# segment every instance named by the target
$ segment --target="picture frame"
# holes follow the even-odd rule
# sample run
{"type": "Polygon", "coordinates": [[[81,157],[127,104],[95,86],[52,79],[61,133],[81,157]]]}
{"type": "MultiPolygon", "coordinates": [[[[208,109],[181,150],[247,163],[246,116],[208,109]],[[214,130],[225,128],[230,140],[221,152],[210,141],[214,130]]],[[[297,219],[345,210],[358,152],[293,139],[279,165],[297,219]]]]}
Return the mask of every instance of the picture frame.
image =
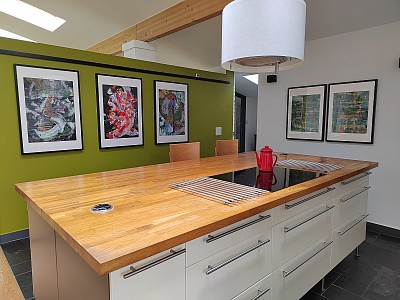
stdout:
{"type": "Polygon", "coordinates": [[[327,130],[326,141],[331,142],[338,142],[361,143],[372,144],[374,136],[375,116],[377,89],[378,79],[372,79],[366,80],[347,82],[329,84],[328,101],[328,107],[327,130]]]}
{"type": "Polygon", "coordinates": [[[97,99],[99,130],[99,145],[100,149],[132,146],[140,146],[144,145],[143,127],[142,98],[142,83],[141,79],[137,78],[96,74],[97,92],[97,99]]]}
{"type": "Polygon", "coordinates": [[[81,119],[79,80],[79,72],[72,70],[56,69],[32,66],[20,65],[14,64],[14,69],[17,99],[20,134],[21,150],[21,154],[42,153],[75,150],[83,150],[83,143],[81,119]]]}
{"type": "Polygon", "coordinates": [[[155,93],[155,144],[163,144],[187,142],[189,141],[188,104],[188,84],[159,81],[154,81],[155,93]]]}
{"type": "Polygon", "coordinates": [[[318,141],[323,141],[324,137],[325,123],[325,106],[327,86],[326,84],[319,84],[317,85],[301,86],[288,88],[287,105],[286,132],[286,139],[318,141]]]}

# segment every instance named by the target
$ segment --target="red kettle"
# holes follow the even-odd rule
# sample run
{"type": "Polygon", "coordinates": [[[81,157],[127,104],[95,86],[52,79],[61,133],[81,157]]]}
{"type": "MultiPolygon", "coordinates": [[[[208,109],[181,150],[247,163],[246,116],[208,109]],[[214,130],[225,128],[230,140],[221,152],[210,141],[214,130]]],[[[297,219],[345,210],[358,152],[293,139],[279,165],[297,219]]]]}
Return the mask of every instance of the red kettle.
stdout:
{"type": "Polygon", "coordinates": [[[258,166],[259,170],[269,172],[273,171],[273,169],[276,163],[278,158],[276,154],[272,154],[273,151],[270,147],[266,146],[265,147],[261,149],[260,154],[259,156],[257,152],[255,152],[258,166]],[[275,159],[272,158],[275,157],[275,159]]]}

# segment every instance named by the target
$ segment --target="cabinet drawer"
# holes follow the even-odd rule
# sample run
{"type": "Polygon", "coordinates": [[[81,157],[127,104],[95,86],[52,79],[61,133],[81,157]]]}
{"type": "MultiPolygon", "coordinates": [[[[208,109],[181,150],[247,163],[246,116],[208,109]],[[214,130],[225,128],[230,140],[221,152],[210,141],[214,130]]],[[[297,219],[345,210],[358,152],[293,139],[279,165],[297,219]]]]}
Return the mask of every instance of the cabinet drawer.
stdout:
{"type": "Polygon", "coordinates": [[[364,184],[360,185],[349,191],[340,195],[339,197],[335,198],[334,203],[335,207],[333,217],[333,227],[334,229],[353,219],[358,216],[367,212],[368,196],[368,186],[366,181],[364,184]]]}
{"type": "Polygon", "coordinates": [[[325,236],[331,233],[332,231],[333,200],[330,200],[279,224],[275,225],[272,232],[273,240],[273,258],[272,266],[274,270],[325,236]]]}
{"type": "Polygon", "coordinates": [[[333,232],[332,259],[331,263],[333,268],[365,240],[366,232],[366,220],[367,214],[363,214],[351,220],[333,232]]]}
{"type": "Polygon", "coordinates": [[[330,268],[331,242],[330,236],[327,236],[310,247],[280,268],[274,271],[271,275],[271,284],[272,300],[290,300],[299,299],[324,276],[329,272],[330,268]]]}
{"type": "Polygon", "coordinates": [[[246,219],[209,234],[190,241],[186,243],[187,253],[187,266],[189,266],[225,249],[251,236],[261,232],[271,227],[272,225],[272,218],[271,209],[255,216],[246,219]]]}
{"type": "Polygon", "coordinates": [[[270,275],[269,275],[264,278],[239,295],[232,299],[233,300],[270,300],[271,298],[271,290],[270,275]]]}
{"type": "Polygon", "coordinates": [[[187,277],[186,300],[218,300],[231,299],[238,295],[256,282],[270,273],[271,269],[271,228],[266,231],[255,235],[191,266],[186,269],[187,277]]]}
{"type": "Polygon", "coordinates": [[[333,199],[334,193],[334,189],[333,185],[332,187],[325,188],[312,193],[305,196],[291,201],[274,208],[274,224],[277,224],[294,216],[309,209],[330,199],[333,199]]]}
{"type": "Polygon", "coordinates": [[[159,299],[168,300],[185,300],[185,250],[184,245],[176,247],[172,251],[168,250],[136,263],[128,267],[122,268],[109,274],[110,294],[110,300],[142,299],[147,300],[159,299]],[[129,269],[132,266],[135,271],[129,269]]]}
{"type": "Polygon", "coordinates": [[[369,180],[369,176],[372,172],[364,172],[362,173],[357,175],[343,181],[335,185],[336,189],[335,191],[335,195],[339,195],[354,188],[359,185],[363,184],[367,184],[369,180]]]}

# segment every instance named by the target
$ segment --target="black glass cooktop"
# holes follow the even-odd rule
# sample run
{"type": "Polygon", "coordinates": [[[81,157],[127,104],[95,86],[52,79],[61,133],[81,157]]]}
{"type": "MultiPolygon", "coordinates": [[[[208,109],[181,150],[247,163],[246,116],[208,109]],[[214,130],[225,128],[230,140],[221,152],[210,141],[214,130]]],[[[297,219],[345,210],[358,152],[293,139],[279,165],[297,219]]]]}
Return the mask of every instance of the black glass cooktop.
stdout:
{"type": "Polygon", "coordinates": [[[215,175],[209,177],[213,178],[245,185],[264,189],[272,192],[310,180],[325,175],[324,173],[284,168],[274,167],[274,172],[263,172],[256,168],[243,169],[238,171],[215,175]]]}

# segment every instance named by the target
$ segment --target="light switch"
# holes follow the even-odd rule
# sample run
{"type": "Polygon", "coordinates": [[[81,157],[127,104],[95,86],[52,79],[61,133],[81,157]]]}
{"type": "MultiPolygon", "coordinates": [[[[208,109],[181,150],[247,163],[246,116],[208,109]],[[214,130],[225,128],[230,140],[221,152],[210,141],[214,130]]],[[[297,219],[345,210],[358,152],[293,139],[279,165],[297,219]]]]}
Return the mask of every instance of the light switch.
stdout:
{"type": "Polygon", "coordinates": [[[222,127],[216,127],[216,136],[221,136],[222,134],[222,127]]]}

